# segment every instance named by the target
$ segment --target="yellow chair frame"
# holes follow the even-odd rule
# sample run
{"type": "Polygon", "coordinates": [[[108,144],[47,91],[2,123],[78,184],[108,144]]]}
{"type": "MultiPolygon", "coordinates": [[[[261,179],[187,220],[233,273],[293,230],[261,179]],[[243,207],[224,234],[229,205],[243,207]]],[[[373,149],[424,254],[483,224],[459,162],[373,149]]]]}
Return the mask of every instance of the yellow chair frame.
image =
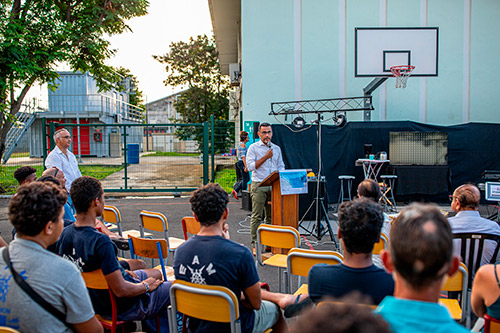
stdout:
{"type": "Polygon", "coordinates": [[[464,263],[460,262],[458,270],[453,276],[447,278],[441,290],[446,291],[454,292],[459,291],[461,292],[461,305],[459,305],[456,299],[439,299],[439,302],[446,307],[452,315],[453,319],[458,319],[462,322],[466,321],[470,321],[470,308],[467,295],[468,295],[467,282],[468,284],[468,269],[464,263]]]}
{"type": "MultiPolygon", "coordinates": [[[[132,230],[122,231],[122,221],[120,212],[117,207],[110,205],[105,205],[102,218],[104,222],[113,224],[117,226],[118,231],[119,235],[126,238],[130,235],[137,237],[141,236],[140,230],[132,230]]],[[[145,233],[145,237],[150,237],[153,235],[150,233],[145,233]]],[[[113,229],[107,228],[111,230],[113,229]]]]}
{"type": "Polygon", "coordinates": [[[164,233],[164,238],[168,243],[168,252],[174,252],[179,246],[185,242],[185,240],[179,238],[173,237],[169,237],[168,230],[168,221],[165,215],[161,213],[142,210],[140,213],[141,224],[140,227],[141,237],[144,238],[145,236],[145,229],[164,233]]]}
{"type": "MultiPolygon", "coordinates": [[[[289,226],[282,226],[262,224],[257,228],[257,236],[256,251],[257,261],[261,266],[266,265],[274,266],[279,268],[279,290],[281,293],[282,287],[282,276],[285,280],[285,283],[288,284],[288,280],[286,277],[287,255],[283,254],[275,254],[269,258],[263,261],[262,258],[262,246],[267,246],[284,249],[298,248],[300,245],[300,235],[296,228],[289,226]]],[[[284,288],[288,291],[288,285],[284,288]]]]}
{"type": "Polygon", "coordinates": [[[386,234],[382,233],[380,235],[380,239],[376,244],[375,242],[374,247],[372,251],[372,254],[379,255],[382,250],[386,250],[388,248],[389,244],[389,240],[386,234]]]}
{"type": "Polygon", "coordinates": [[[220,286],[199,285],[179,280],[175,280],[171,286],[170,291],[170,300],[171,304],[168,308],[168,315],[170,328],[170,332],[177,332],[176,312],[178,311],[188,316],[203,320],[226,323],[230,323],[231,332],[241,333],[240,317],[239,312],[238,299],[234,293],[228,288],[220,286]]]}
{"type": "Polygon", "coordinates": [[[133,236],[129,236],[129,243],[130,251],[132,259],[135,259],[137,256],[154,259],[159,259],[160,264],[153,268],[163,271],[162,272],[164,280],[166,280],[174,275],[174,271],[172,267],[164,265],[168,260],[168,242],[164,239],[160,239],[138,238],[133,236]]]}
{"type": "Polygon", "coordinates": [[[292,248],[288,253],[287,257],[288,287],[287,293],[292,293],[291,289],[292,285],[292,275],[298,276],[298,290],[304,290],[308,286],[302,282],[303,277],[307,277],[311,268],[315,265],[323,263],[326,264],[333,265],[342,263],[343,257],[339,252],[333,251],[321,251],[296,248],[292,248]]]}
{"type": "Polygon", "coordinates": [[[201,227],[200,223],[196,221],[196,219],[192,216],[185,216],[181,221],[183,229],[184,237],[185,240],[188,240],[189,237],[188,234],[195,235],[199,232],[201,227]]]}

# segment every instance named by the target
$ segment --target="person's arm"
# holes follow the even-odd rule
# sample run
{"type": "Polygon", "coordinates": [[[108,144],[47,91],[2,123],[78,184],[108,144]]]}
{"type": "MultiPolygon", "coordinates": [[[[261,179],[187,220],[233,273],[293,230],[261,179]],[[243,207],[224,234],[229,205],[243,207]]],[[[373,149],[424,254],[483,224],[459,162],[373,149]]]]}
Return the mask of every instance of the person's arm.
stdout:
{"type": "Polygon", "coordinates": [[[248,172],[248,168],[246,162],[246,156],[242,156],[242,160],[244,165],[244,171],[247,172],[248,172]]]}
{"type": "Polygon", "coordinates": [[[487,266],[482,266],[476,273],[473,283],[471,295],[471,305],[474,313],[479,317],[484,317],[484,314],[486,314],[486,308],[484,296],[486,292],[492,292],[488,290],[490,287],[488,281],[487,274],[491,273],[495,274],[491,270],[488,272],[487,266]]]}
{"type": "Polygon", "coordinates": [[[149,291],[153,291],[158,288],[159,285],[164,281],[150,277],[140,283],[133,283],[129,282],[124,279],[120,270],[117,270],[109,274],[105,275],[106,280],[113,293],[118,297],[132,297],[140,295],[146,293],[147,289],[144,283],[146,283],[149,287],[149,291]]]}
{"type": "Polygon", "coordinates": [[[274,157],[273,156],[273,150],[271,149],[269,149],[263,157],[255,162],[255,169],[261,168],[260,167],[261,165],[270,158],[274,157]]]}
{"type": "Polygon", "coordinates": [[[94,332],[99,333],[103,332],[103,328],[101,324],[97,319],[95,316],[94,317],[87,321],[82,323],[74,324],[73,325],[75,332],[79,333],[94,332]]]}
{"type": "Polygon", "coordinates": [[[261,305],[262,298],[261,297],[261,292],[260,283],[258,282],[253,285],[243,290],[244,297],[243,301],[242,299],[244,305],[252,309],[259,310],[261,305]]]}
{"type": "Polygon", "coordinates": [[[8,245],[2,237],[0,235],[0,248],[3,247],[9,246],[8,245]]]}
{"type": "Polygon", "coordinates": [[[281,171],[284,170],[285,170],[285,166],[283,161],[281,149],[279,149],[278,152],[278,163],[277,170],[281,171]]]}

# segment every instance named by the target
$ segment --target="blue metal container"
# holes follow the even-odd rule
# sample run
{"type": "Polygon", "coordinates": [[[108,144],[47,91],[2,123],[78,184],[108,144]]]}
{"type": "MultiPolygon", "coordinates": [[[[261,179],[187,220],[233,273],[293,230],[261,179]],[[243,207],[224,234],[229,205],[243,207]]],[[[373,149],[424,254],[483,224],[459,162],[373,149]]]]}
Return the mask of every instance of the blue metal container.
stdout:
{"type": "Polygon", "coordinates": [[[139,164],[139,144],[127,144],[127,163],[130,164],[139,164]]]}

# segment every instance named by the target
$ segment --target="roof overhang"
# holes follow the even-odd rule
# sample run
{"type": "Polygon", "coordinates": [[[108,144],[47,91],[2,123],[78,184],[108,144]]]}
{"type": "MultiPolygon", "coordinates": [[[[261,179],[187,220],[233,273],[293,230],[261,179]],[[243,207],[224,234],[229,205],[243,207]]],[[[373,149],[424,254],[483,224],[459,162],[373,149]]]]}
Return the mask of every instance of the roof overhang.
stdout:
{"type": "Polygon", "coordinates": [[[219,60],[222,74],[227,76],[229,73],[229,63],[238,63],[238,44],[241,16],[241,0],[208,0],[212,25],[215,37],[219,60]]]}

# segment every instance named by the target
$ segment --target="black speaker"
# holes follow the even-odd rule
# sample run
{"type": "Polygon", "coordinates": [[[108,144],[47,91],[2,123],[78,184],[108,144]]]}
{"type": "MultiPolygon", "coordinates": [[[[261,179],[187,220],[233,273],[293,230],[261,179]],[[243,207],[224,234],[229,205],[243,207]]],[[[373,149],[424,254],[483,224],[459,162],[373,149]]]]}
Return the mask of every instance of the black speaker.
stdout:
{"type": "MultiPolygon", "coordinates": [[[[299,195],[299,220],[310,221],[316,221],[316,202],[312,206],[313,201],[316,196],[317,186],[318,180],[308,180],[308,193],[299,195]],[[307,210],[311,205],[311,208],[306,214],[307,210]]],[[[320,183],[320,191],[319,195],[324,198],[325,209],[328,209],[328,201],[326,195],[326,180],[322,180],[320,183]]],[[[321,205],[319,209],[322,209],[321,205]]]]}
{"type": "Polygon", "coordinates": [[[260,122],[254,122],[253,125],[253,139],[259,139],[259,135],[258,134],[260,122]]]}

